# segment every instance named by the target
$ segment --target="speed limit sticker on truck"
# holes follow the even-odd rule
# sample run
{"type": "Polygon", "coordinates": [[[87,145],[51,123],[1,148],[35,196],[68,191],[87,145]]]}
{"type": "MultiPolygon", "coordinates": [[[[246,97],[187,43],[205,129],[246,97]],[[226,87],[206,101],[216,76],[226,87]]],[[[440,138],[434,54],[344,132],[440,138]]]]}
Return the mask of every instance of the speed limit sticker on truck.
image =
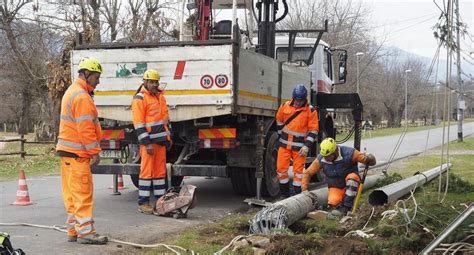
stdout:
{"type": "Polygon", "coordinates": [[[220,87],[218,88],[222,88],[226,86],[227,86],[228,82],[228,78],[227,75],[223,74],[220,74],[215,77],[215,82],[216,86],[220,87]]]}
{"type": "Polygon", "coordinates": [[[200,83],[203,88],[208,89],[212,87],[214,82],[213,83],[213,79],[212,76],[208,75],[203,75],[201,78],[200,83]]]}

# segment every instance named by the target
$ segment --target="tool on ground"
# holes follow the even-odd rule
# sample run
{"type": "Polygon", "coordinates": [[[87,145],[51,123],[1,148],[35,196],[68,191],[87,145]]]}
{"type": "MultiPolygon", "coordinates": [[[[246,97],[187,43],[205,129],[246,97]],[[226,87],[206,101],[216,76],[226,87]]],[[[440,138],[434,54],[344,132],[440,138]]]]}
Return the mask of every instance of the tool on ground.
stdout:
{"type": "Polygon", "coordinates": [[[363,177],[362,175],[361,181],[358,188],[357,193],[352,210],[352,213],[355,214],[357,210],[360,200],[361,194],[363,190],[363,186],[365,181],[365,179],[367,175],[369,166],[366,163],[363,173],[363,177]]]}
{"type": "Polygon", "coordinates": [[[20,249],[14,249],[11,243],[9,234],[1,232],[0,233],[0,254],[3,255],[25,255],[25,253],[20,249]]]}
{"type": "Polygon", "coordinates": [[[154,214],[160,216],[164,216],[176,218],[186,218],[188,210],[193,208],[196,204],[196,195],[195,197],[196,186],[192,185],[185,185],[178,191],[176,187],[171,188],[161,197],[156,201],[156,208],[154,214]]]}

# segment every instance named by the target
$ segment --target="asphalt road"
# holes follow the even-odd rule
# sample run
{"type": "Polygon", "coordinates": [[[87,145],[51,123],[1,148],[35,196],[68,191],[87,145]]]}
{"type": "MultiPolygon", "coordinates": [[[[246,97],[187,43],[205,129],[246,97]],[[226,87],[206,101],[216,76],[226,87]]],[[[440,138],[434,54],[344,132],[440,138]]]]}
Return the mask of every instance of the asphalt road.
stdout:
{"type": "MultiPolygon", "coordinates": [[[[232,190],[232,186],[229,179],[217,178],[212,179],[196,178],[185,179],[185,183],[198,186],[198,206],[190,211],[187,219],[174,219],[141,214],[137,212],[136,205],[137,191],[128,176],[124,176],[125,186],[129,188],[121,191],[121,196],[114,196],[109,188],[112,182],[112,175],[94,175],[95,222],[99,233],[108,235],[114,238],[139,243],[149,244],[171,233],[193,226],[210,222],[221,217],[235,212],[248,206],[242,202],[245,197],[235,195],[232,190]]],[[[47,225],[64,225],[65,213],[60,188],[60,176],[52,176],[27,179],[30,196],[35,204],[30,206],[13,206],[9,204],[16,200],[17,181],[0,181],[0,223],[20,222],[47,225]]],[[[104,246],[89,246],[66,242],[66,235],[57,231],[26,227],[0,227],[0,231],[9,233],[14,247],[22,248],[27,254],[110,254],[122,251],[126,253],[134,253],[135,250],[112,243],[104,246]]],[[[362,148],[366,147],[367,151],[375,154],[379,164],[387,161],[398,139],[399,135],[362,140],[362,148]]],[[[395,158],[399,158],[421,152],[425,149],[428,131],[408,132],[395,158]]],[[[429,148],[441,145],[442,129],[430,130],[429,148]]],[[[472,135],[474,131],[474,123],[466,123],[464,127],[464,135],[472,135]]],[[[452,126],[450,140],[457,139],[457,131],[456,126],[452,126]]]]}

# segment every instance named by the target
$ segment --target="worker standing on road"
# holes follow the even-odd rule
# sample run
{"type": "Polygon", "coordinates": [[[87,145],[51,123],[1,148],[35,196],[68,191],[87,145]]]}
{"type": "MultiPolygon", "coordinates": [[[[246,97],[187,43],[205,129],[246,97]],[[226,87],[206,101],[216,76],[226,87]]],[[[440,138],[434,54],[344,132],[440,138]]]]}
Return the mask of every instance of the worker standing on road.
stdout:
{"type": "Polygon", "coordinates": [[[101,65],[97,59],[91,58],[83,58],[79,64],[78,78],[66,91],[62,99],[58,143],[56,147],[57,155],[61,157],[61,170],[62,190],[64,202],[67,213],[68,241],[72,242],[76,241],[83,244],[105,244],[108,240],[106,236],[101,236],[95,232],[93,217],[93,186],[92,175],[90,166],[99,163],[101,129],[96,108],[91,95],[98,84],[102,70],[101,65]]]}
{"type": "Polygon", "coordinates": [[[293,170],[294,174],[293,183],[293,194],[297,194],[301,193],[301,184],[304,166],[309,150],[316,139],[319,131],[317,111],[309,105],[307,100],[308,92],[304,85],[300,84],[294,88],[292,95],[292,100],[281,105],[276,115],[277,128],[279,135],[279,142],[280,146],[278,151],[277,168],[278,178],[280,185],[280,192],[283,197],[289,197],[290,193],[289,178],[288,171],[290,164],[290,160],[293,160],[293,170]]]}
{"type": "Polygon", "coordinates": [[[326,138],[320,145],[320,153],[310,166],[305,170],[303,179],[302,190],[307,190],[311,177],[322,169],[327,178],[328,188],[328,209],[333,209],[328,216],[333,218],[345,215],[352,209],[360,181],[360,177],[358,172],[358,162],[367,165],[372,166],[376,164],[375,155],[362,153],[353,148],[345,146],[338,146],[333,138],[326,138]]]}
{"type": "Polygon", "coordinates": [[[160,78],[160,74],[155,70],[149,69],[143,75],[143,83],[132,100],[133,122],[140,146],[141,165],[140,169],[139,184],[138,211],[147,214],[152,214],[154,209],[149,205],[149,198],[152,190],[156,200],[165,193],[166,185],[165,181],[166,175],[166,149],[171,147],[172,143],[168,124],[169,118],[166,101],[164,95],[164,91],[159,82],[160,78]]]}

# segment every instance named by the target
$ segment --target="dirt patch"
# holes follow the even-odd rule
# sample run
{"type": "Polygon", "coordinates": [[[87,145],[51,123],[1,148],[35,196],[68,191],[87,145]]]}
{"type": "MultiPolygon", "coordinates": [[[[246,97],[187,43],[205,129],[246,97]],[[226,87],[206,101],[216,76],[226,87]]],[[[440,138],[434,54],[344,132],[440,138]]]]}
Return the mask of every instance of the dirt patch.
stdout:
{"type": "Polygon", "coordinates": [[[318,254],[354,254],[352,255],[359,254],[369,254],[368,245],[364,242],[360,240],[356,239],[342,238],[332,238],[324,242],[324,249],[318,252],[318,254]]]}
{"type": "Polygon", "coordinates": [[[280,235],[276,235],[271,238],[271,243],[269,247],[265,248],[268,254],[321,254],[319,251],[321,250],[323,246],[321,242],[313,238],[299,235],[297,236],[280,235]],[[307,251],[311,251],[310,253],[307,251]]]}

